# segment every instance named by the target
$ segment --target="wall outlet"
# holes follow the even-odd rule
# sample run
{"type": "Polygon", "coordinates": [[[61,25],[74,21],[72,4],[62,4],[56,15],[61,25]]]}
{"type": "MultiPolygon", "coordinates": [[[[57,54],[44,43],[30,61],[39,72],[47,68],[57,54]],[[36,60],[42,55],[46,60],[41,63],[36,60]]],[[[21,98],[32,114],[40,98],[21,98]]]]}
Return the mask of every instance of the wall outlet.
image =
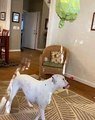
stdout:
{"type": "Polygon", "coordinates": [[[74,80],[74,77],[72,76],[68,77],[72,80],[74,80]]]}

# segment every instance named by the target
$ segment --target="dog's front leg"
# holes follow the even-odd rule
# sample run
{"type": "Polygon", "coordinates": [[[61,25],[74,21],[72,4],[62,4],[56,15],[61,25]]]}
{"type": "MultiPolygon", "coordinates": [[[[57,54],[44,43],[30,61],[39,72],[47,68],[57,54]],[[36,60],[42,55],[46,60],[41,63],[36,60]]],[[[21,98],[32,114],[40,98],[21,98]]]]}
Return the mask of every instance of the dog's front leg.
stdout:
{"type": "Polygon", "coordinates": [[[40,110],[41,119],[44,120],[45,120],[45,110],[46,109],[42,108],[40,110]]]}
{"type": "Polygon", "coordinates": [[[38,120],[40,117],[40,111],[37,116],[34,120],[38,120]]]}
{"type": "Polygon", "coordinates": [[[45,120],[45,112],[44,114],[45,109],[40,108],[39,111],[39,112],[36,118],[35,119],[35,120],[39,120],[40,116],[41,118],[41,120],[45,120]]]}

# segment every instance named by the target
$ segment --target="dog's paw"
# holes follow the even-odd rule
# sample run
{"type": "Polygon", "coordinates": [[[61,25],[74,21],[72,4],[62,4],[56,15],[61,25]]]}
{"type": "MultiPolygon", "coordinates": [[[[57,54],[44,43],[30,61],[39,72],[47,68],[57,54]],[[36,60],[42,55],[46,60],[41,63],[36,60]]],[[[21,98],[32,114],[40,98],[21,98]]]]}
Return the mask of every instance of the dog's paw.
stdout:
{"type": "Polygon", "coordinates": [[[33,106],[28,100],[28,103],[29,107],[33,107],[33,106]]]}
{"type": "Polygon", "coordinates": [[[4,113],[5,114],[10,114],[10,110],[8,109],[6,109],[4,113]]]}
{"type": "Polygon", "coordinates": [[[6,103],[5,110],[5,114],[10,114],[11,109],[11,105],[9,101],[6,103]]]}
{"type": "Polygon", "coordinates": [[[37,117],[33,120],[41,120],[41,119],[37,117]]]}

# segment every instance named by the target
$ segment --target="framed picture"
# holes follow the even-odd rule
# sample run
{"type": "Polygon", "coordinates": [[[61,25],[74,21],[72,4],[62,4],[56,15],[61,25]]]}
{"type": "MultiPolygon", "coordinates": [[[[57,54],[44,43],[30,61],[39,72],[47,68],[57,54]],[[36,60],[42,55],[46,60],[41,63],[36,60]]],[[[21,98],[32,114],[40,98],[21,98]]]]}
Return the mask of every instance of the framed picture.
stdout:
{"type": "Polygon", "coordinates": [[[91,26],[91,30],[95,31],[95,11],[93,14],[91,26]]]}
{"type": "Polygon", "coordinates": [[[12,15],[12,22],[14,22],[19,23],[20,19],[20,13],[17,12],[13,12],[12,15]]]}
{"type": "Polygon", "coordinates": [[[1,12],[0,15],[0,20],[1,20],[5,21],[6,17],[6,12],[1,12]]]}

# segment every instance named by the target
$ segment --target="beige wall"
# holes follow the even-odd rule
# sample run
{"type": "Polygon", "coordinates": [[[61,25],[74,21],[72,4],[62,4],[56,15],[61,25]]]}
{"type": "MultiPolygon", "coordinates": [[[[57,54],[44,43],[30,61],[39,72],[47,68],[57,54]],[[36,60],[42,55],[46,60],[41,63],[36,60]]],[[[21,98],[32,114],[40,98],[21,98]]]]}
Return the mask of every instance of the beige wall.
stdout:
{"type": "Polygon", "coordinates": [[[75,21],[71,23],[69,22],[65,22],[65,24],[63,28],[61,29],[58,28],[58,24],[59,20],[58,16],[56,14],[55,10],[56,0],[52,0],[54,1],[51,1],[49,21],[49,27],[47,41],[47,46],[53,44],[62,44],[67,47],[70,51],[70,55],[69,62],[66,73],[69,76],[73,76],[76,80],[89,85],[93,87],[95,87],[95,31],[91,31],[90,28],[91,28],[91,24],[93,12],[95,12],[95,0],[89,1],[91,0],[86,0],[86,2],[83,0],[81,0],[80,7],[81,8],[80,13],[78,17],[75,21]]]}
{"type": "Polygon", "coordinates": [[[12,6],[11,13],[14,12],[19,12],[20,14],[20,22],[18,23],[12,22],[12,15],[11,18],[11,22],[10,25],[11,23],[10,34],[10,50],[13,50],[20,51],[21,36],[21,21],[23,9],[23,0],[12,0],[12,6]]]}

